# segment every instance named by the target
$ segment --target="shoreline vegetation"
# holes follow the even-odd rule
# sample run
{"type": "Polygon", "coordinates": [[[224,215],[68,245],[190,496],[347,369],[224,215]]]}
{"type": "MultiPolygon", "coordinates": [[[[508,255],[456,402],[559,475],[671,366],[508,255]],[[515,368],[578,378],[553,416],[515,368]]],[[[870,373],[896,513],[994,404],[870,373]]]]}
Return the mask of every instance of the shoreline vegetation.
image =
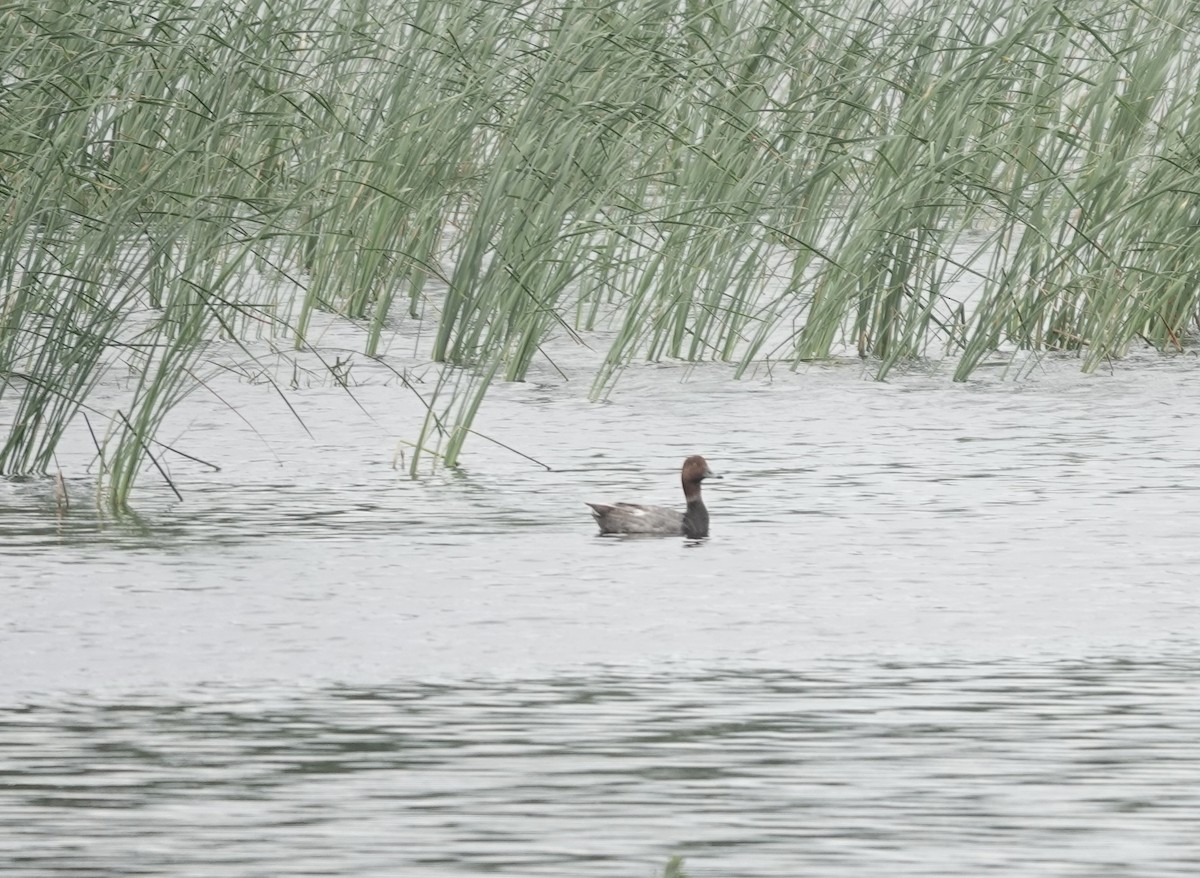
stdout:
{"type": "Polygon", "coordinates": [[[454,466],[490,382],[522,379],[548,336],[606,330],[612,339],[592,391],[604,395],[631,359],[727,361],[734,377],[763,360],[793,365],[847,351],[864,358],[878,377],[913,359],[947,357],[960,381],[995,351],[1076,351],[1087,371],[1139,344],[1180,352],[1196,330],[1200,284],[1200,102],[1192,74],[1200,65],[1200,6],[1167,2],[961,0],[753,2],[403,0],[399,2],[33,0],[0,6],[0,419],[0,474],[47,473],[64,430],[86,415],[100,455],[105,502],[120,509],[154,456],[156,428],[231,344],[251,359],[260,340],[323,357],[313,318],[324,312],[362,327],[364,356],[378,358],[397,326],[419,321],[440,378],[419,390],[428,412],[408,460],[413,474],[426,454],[454,466]],[[91,407],[92,391],[119,373],[130,391],[112,412],[91,407]]]}

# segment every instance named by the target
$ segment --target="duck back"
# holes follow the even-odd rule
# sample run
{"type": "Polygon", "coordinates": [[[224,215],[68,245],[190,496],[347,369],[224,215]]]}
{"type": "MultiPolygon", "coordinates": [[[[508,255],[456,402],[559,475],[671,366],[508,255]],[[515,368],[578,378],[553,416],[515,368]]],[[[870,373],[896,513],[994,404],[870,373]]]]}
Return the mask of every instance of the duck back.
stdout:
{"type": "Polygon", "coordinates": [[[602,534],[659,534],[680,535],[685,533],[685,514],[666,507],[624,503],[617,503],[611,505],[588,503],[596,520],[602,534]]]}

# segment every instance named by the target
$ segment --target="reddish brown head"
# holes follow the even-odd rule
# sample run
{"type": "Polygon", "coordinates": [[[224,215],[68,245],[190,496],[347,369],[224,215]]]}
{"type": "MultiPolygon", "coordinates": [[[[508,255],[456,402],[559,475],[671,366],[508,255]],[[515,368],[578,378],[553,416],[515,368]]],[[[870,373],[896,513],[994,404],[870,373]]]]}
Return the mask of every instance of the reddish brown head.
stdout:
{"type": "Polygon", "coordinates": [[[683,464],[681,476],[685,497],[689,500],[700,498],[700,483],[706,478],[719,478],[709,468],[704,458],[699,455],[694,455],[687,458],[683,464]]]}

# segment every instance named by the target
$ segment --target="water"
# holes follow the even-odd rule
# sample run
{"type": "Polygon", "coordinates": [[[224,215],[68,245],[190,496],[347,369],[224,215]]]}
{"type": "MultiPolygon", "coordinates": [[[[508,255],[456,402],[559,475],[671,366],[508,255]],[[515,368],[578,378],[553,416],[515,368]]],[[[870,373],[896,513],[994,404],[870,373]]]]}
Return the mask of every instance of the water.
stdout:
{"type": "Polygon", "coordinates": [[[466,873],[644,875],[635,858],[671,845],[689,854],[698,874],[978,874],[988,870],[1051,875],[1196,874],[1194,769],[1197,737],[1193,667],[1186,663],[1091,662],[844,666],[813,672],[671,673],[592,672],[555,678],[329,689],[319,692],[200,690],[181,703],[153,695],[116,700],[76,700],[10,715],[2,732],[7,751],[21,755],[4,849],[17,865],[54,874],[311,875],[462,874],[466,873]]]}
{"type": "Polygon", "coordinates": [[[546,464],[550,471],[479,438],[469,446],[463,471],[409,480],[392,464],[421,410],[409,391],[358,363],[352,403],[339,387],[312,386],[289,393],[309,438],[271,387],[227,379],[177,412],[162,439],[221,467],[167,459],[184,502],[147,474],[134,517],[114,521],[89,506],[88,437],[74,436],[61,454],[74,505],[59,518],[49,480],[0,481],[0,865],[5,876],[506,875],[652,876],[679,854],[689,876],[1194,875],[1200,866],[1196,821],[1200,800],[1200,539],[1200,368],[1195,357],[1137,357],[1106,374],[1079,376],[1075,362],[1047,360],[1019,382],[987,369],[962,386],[935,368],[873,383],[852,363],[729,381],[724,368],[634,367],[608,404],[586,403],[583,369],[495,388],[476,428],[546,464]],[[597,538],[583,499],[676,503],[678,463],[698,451],[726,478],[705,484],[714,536],[701,542],[597,538]]]}

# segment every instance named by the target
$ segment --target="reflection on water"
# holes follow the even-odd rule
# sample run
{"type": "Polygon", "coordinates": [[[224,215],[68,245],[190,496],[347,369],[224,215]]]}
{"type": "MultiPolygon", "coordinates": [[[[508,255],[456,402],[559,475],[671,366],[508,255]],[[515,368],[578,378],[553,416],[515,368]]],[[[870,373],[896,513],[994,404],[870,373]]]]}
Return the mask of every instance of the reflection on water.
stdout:
{"type": "Polygon", "coordinates": [[[810,671],[631,674],[614,671],[546,679],[243,693],[219,685],[171,700],[152,695],[12,707],[0,716],[0,857],[7,875],[450,875],[486,872],[515,875],[648,876],[673,854],[686,855],[689,874],[733,876],[860,875],[1192,875],[1200,862],[1200,837],[1193,822],[1200,806],[1200,708],[1195,655],[1169,662],[1093,662],[894,665],[847,663],[810,671]]]}

